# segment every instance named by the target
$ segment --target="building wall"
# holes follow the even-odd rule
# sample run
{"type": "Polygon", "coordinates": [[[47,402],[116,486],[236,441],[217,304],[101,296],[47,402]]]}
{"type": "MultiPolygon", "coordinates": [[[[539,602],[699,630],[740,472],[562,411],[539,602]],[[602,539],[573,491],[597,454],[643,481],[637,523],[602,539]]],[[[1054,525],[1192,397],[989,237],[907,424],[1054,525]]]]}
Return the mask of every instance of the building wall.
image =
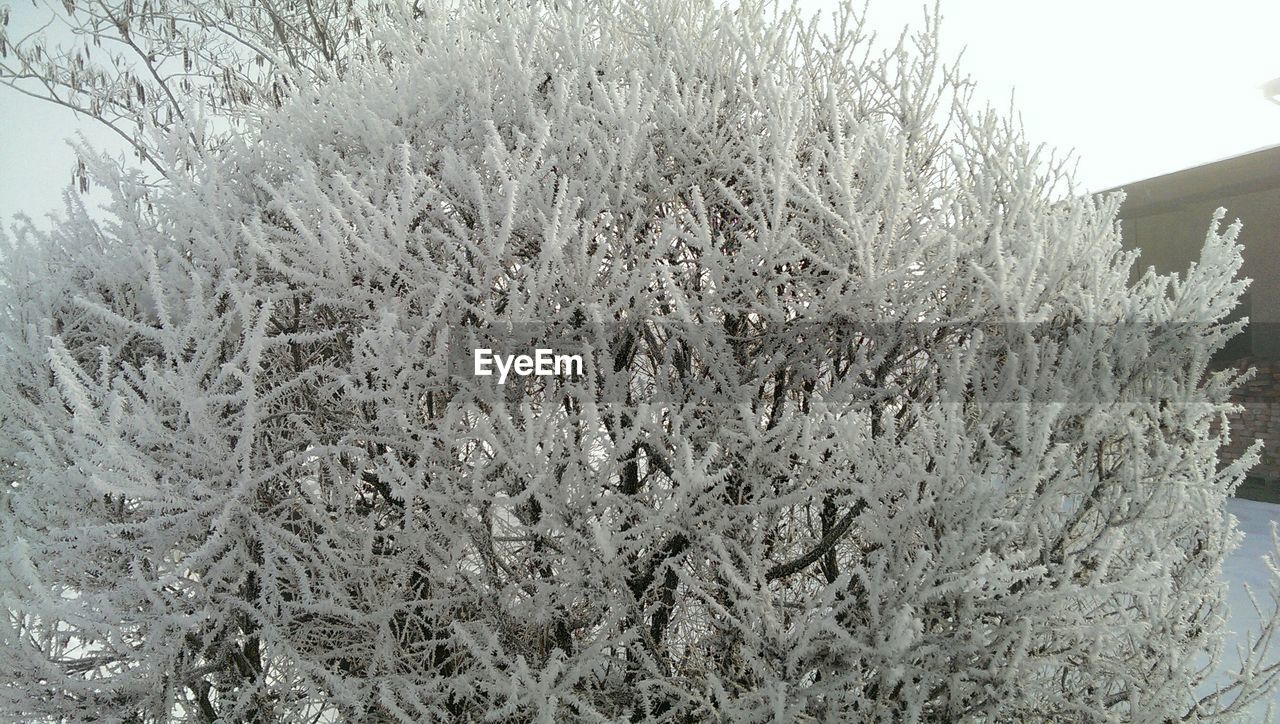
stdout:
{"type": "Polygon", "coordinates": [[[1227,208],[1226,224],[1238,218],[1244,223],[1240,238],[1244,248],[1244,264],[1240,274],[1250,279],[1248,316],[1251,322],[1251,331],[1248,335],[1247,355],[1258,357],[1280,357],[1280,299],[1280,179],[1275,187],[1211,200],[1188,202],[1178,208],[1129,217],[1122,205],[1121,224],[1125,245],[1141,249],[1138,272],[1152,265],[1160,272],[1185,271],[1190,263],[1198,259],[1214,210],[1219,207],[1227,208]]]}
{"type": "Polygon", "coordinates": [[[1244,410],[1230,419],[1232,440],[1222,457],[1234,461],[1256,438],[1264,441],[1263,459],[1250,473],[1280,492],[1280,147],[1276,147],[1124,186],[1127,197],[1119,212],[1125,247],[1141,249],[1136,274],[1153,265],[1161,273],[1184,271],[1198,256],[1215,208],[1226,207],[1225,224],[1239,218],[1244,225],[1240,240],[1244,247],[1241,275],[1253,281],[1237,315],[1249,317],[1250,325],[1215,361],[1216,366],[1254,367],[1258,372],[1232,397],[1244,410]]]}
{"type": "Polygon", "coordinates": [[[1259,463],[1251,470],[1251,475],[1266,481],[1280,481],[1280,360],[1270,359],[1245,358],[1237,361],[1234,366],[1255,369],[1255,376],[1236,391],[1232,399],[1244,409],[1228,418],[1231,440],[1220,455],[1224,463],[1234,461],[1250,447],[1255,439],[1261,439],[1264,444],[1259,463]]]}

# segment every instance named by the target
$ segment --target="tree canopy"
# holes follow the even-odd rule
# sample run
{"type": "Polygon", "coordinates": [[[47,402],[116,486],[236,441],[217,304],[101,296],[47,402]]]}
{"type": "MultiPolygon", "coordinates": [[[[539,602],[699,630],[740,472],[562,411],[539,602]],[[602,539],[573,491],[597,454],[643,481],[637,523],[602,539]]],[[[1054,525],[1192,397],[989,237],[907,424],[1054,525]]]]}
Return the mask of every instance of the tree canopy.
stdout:
{"type": "Polygon", "coordinates": [[[4,466],[0,711],[28,720],[97,716],[128,721],[703,721],[1206,720],[1229,715],[1273,689],[1277,670],[1264,644],[1246,655],[1235,683],[1215,693],[1203,689],[1221,648],[1225,607],[1219,572],[1235,531],[1223,505],[1253,459],[1219,465],[1235,373],[1209,371],[1210,357],[1242,324],[1224,321],[1243,291],[1237,230],[1211,218],[1200,261],[1181,275],[1138,274],[1115,221],[1119,199],[1075,196],[1068,175],[1006,119],[969,103],[966,82],[938,62],[932,25],[881,53],[847,5],[827,30],[796,11],[749,1],[732,10],[702,0],[423,4],[374,55],[294,94],[213,149],[189,145],[179,128],[156,153],[185,153],[192,168],[145,195],[136,176],[107,179],[117,194],[108,221],[73,216],[47,235],[26,227],[9,246],[0,296],[0,459],[4,466]],[[477,378],[466,364],[475,346],[522,352],[544,345],[584,355],[582,376],[477,378]]]}

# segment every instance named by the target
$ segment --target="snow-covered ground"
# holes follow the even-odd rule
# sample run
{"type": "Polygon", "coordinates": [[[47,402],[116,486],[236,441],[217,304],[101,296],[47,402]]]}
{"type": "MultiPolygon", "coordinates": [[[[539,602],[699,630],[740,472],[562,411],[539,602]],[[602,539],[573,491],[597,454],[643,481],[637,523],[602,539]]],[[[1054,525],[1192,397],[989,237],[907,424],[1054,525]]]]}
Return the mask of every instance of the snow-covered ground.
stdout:
{"type": "MultiPolygon", "coordinates": [[[[1257,631],[1259,616],[1246,594],[1244,586],[1248,583],[1265,609],[1269,608],[1269,588],[1272,576],[1262,557],[1272,552],[1271,525],[1273,521],[1280,524],[1280,505],[1234,498],[1228,502],[1228,509],[1239,521],[1238,527],[1245,535],[1240,547],[1229,557],[1224,566],[1224,577],[1230,587],[1229,598],[1231,613],[1228,628],[1233,632],[1224,652],[1224,664],[1232,664],[1238,661],[1237,648],[1245,643],[1245,632],[1257,631]]],[[[1274,717],[1269,714],[1265,705],[1257,705],[1250,721],[1275,721],[1274,717]]],[[[1272,702],[1280,712],[1280,694],[1272,702]]]]}

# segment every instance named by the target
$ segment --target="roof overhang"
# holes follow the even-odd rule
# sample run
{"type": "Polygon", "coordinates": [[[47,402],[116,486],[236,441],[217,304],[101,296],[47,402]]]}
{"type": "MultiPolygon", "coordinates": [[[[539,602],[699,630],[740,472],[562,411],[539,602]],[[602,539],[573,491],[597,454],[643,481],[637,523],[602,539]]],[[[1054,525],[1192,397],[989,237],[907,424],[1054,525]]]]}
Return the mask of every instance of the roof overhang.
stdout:
{"type": "Polygon", "coordinates": [[[1108,189],[1101,194],[1123,190],[1127,196],[1120,213],[1121,217],[1133,218],[1171,211],[1187,204],[1223,199],[1268,189],[1280,187],[1280,146],[1274,146],[1194,167],[1108,189]]]}

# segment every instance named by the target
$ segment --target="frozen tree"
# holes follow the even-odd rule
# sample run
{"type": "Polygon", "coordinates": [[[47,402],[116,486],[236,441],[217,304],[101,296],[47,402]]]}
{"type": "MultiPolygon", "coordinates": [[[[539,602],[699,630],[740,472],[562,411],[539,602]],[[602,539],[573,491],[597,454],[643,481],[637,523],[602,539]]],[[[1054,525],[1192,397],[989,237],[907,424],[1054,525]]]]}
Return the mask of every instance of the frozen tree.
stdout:
{"type": "MultiPolygon", "coordinates": [[[[353,59],[379,52],[379,29],[413,13],[412,5],[354,0],[35,0],[21,15],[30,22],[11,30],[9,8],[0,9],[0,82],[22,93],[60,105],[97,120],[131,145],[146,169],[163,177],[186,171],[192,151],[218,146],[227,135],[240,131],[245,120],[263,109],[278,107],[297,88],[340,76],[353,59]],[[183,147],[176,148],[165,132],[179,132],[183,147]]],[[[83,160],[75,173],[82,189],[92,173],[83,160]]]]}
{"type": "Polygon", "coordinates": [[[734,10],[690,0],[423,5],[377,59],[297,95],[216,151],[192,151],[193,167],[144,205],[135,179],[117,177],[110,221],[74,216],[46,235],[27,228],[9,243],[0,324],[0,456],[4,469],[0,707],[10,718],[235,721],[1160,721],[1227,717],[1275,688],[1271,615],[1228,686],[1205,692],[1221,651],[1226,610],[1219,569],[1236,536],[1223,504],[1252,460],[1220,465],[1234,372],[1210,372],[1209,358],[1240,326],[1223,321],[1243,290],[1236,230],[1211,219],[1200,261],[1182,274],[1135,273],[1136,254],[1121,250],[1116,198],[1088,199],[1012,125],[968,102],[965,82],[938,64],[931,26],[882,52],[847,7],[827,31],[795,11],[749,1],[734,10]],[[514,354],[543,346],[584,356],[583,375],[508,379],[474,376],[469,357],[480,346],[514,354]]]}

